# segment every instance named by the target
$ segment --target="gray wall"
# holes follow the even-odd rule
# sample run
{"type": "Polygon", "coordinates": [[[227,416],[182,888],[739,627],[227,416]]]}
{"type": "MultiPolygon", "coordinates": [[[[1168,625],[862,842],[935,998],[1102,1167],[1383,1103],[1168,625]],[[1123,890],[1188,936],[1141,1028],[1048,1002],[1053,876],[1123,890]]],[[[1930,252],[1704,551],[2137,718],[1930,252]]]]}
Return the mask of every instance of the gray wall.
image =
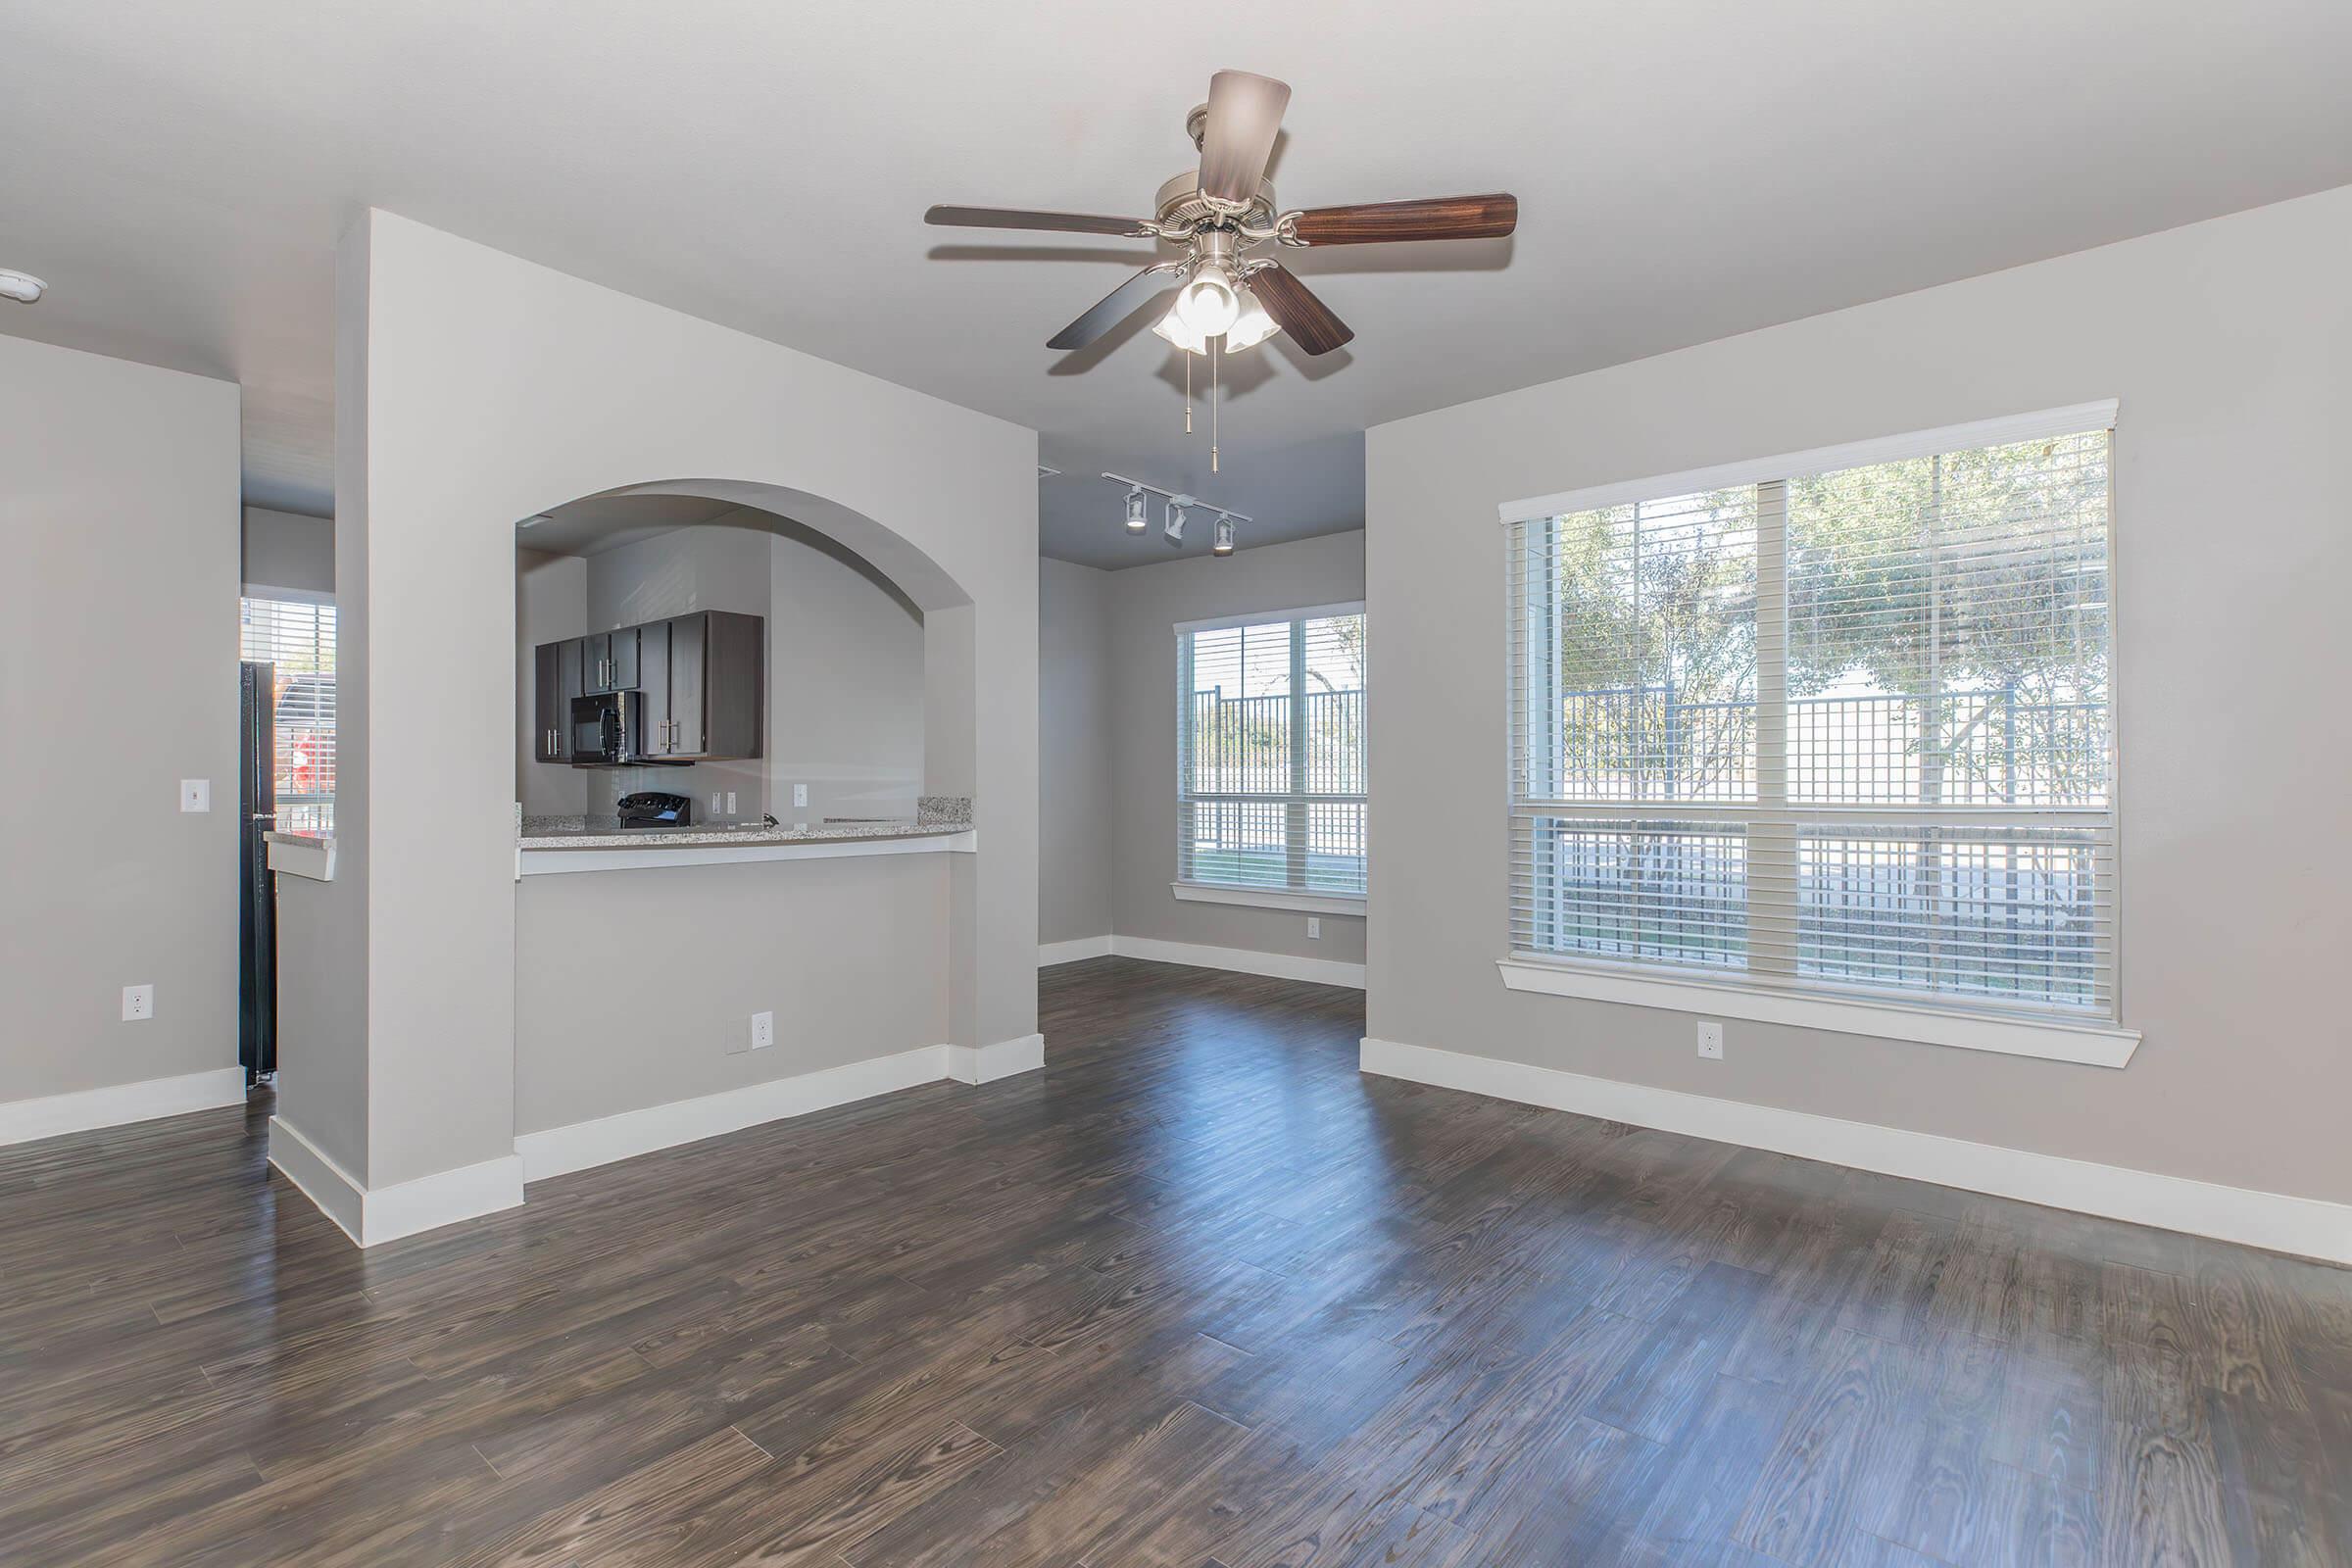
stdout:
{"type": "MultiPolygon", "coordinates": [[[[927,682],[925,768],[975,795],[978,853],[948,857],[948,960],[928,978],[948,995],[948,1043],[981,1047],[1036,1031],[1036,434],[371,209],[346,236],[338,264],[337,563],[342,672],[360,707],[358,745],[347,730],[338,809],[338,879],[327,915],[355,933],[367,969],[336,990],[343,1008],[291,1050],[355,1054],[364,1062],[364,1104],[313,1105],[291,1120],[307,1134],[332,1117],[364,1123],[363,1165],[328,1148],[372,1189],[513,1155],[517,937],[513,850],[515,694],[479,672],[508,667],[515,646],[513,519],[587,495],[657,481],[739,504],[767,504],[853,545],[926,608],[926,670],[937,643],[943,673],[927,682]]],[[[763,959],[777,970],[820,972],[889,940],[889,932],[844,922],[810,948],[763,959]]],[[[642,953],[643,972],[662,972],[664,954],[642,953]]],[[[688,950],[699,934],[680,928],[671,946],[688,950]]]]}
{"type": "Polygon", "coordinates": [[[242,510],[242,578],[247,594],[256,597],[289,597],[332,600],[334,592],[334,525],[331,518],[319,518],[248,506],[242,510]]]}
{"type": "Polygon", "coordinates": [[[54,822],[22,806],[5,830],[0,921],[0,1100],[15,1101],[230,1067],[236,1063],[237,693],[239,557],[239,389],[233,384],[0,336],[0,623],[8,628],[0,668],[0,746],[24,783],[33,739],[47,758],[72,760],[70,793],[54,822]],[[120,989],[142,982],[157,987],[153,1019],[122,1023],[120,989]],[[178,781],[210,778],[213,809],[201,815],[178,811],[178,781]]]}
{"type": "Polygon", "coordinates": [[[1111,575],[1096,568],[1040,558],[1040,942],[1049,943],[1103,936],[1112,931],[1113,798],[1110,782],[1113,732],[1105,609],[1111,575]]]}
{"type": "Polygon", "coordinates": [[[515,1132],[535,1132],[946,1042],[949,881],[951,855],[909,855],[531,876],[516,884],[515,1132]],[[744,1053],[753,1012],[775,1012],[776,1045],[744,1053]]]}
{"type": "Polygon", "coordinates": [[[2343,452],[2352,422],[2352,189],[2345,189],[1666,355],[1375,428],[1368,440],[1375,891],[1412,889],[1373,906],[1368,1033],[1399,1042],[2261,1190],[2352,1200],[2342,1122],[2352,1090],[2340,973],[2352,937],[2352,843],[2340,798],[2352,752],[2337,686],[2352,663],[2352,538],[2343,452]],[[2109,397],[2119,398],[2116,500],[2122,1014],[2146,1040],[2124,1071],[1732,1021],[1724,1062],[1698,1062],[1688,1014],[1505,992],[1493,963],[1505,949],[1503,565],[1497,504],[1575,487],[2109,397]]]}
{"type": "Polygon", "coordinates": [[[589,772],[564,765],[542,763],[537,760],[535,649],[540,645],[583,635],[587,630],[587,561],[583,558],[518,549],[516,553],[516,798],[527,815],[575,815],[587,811],[589,772]]]}
{"type": "MultiPolygon", "coordinates": [[[[1321,938],[1309,940],[1304,913],[1178,901],[1169,889],[1176,870],[1176,648],[1173,627],[1181,621],[1257,611],[1276,611],[1363,599],[1365,534],[1352,532],[1241,551],[1229,559],[1191,558],[1109,573],[1105,618],[1111,685],[1110,778],[1115,816],[1111,919],[1114,934],[1351,962],[1365,958],[1365,920],[1356,916],[1321,915],[1321,938]]],[[[1377,736],[1390,710],[1375,684],[1370,733],[1377,736]]],[[[1377,651],[1384,631],[1376,609],[1368,624],[1368,643],[1377,651]]],[[[1371,893],[1376,906],[1388,870],[1376,863],[1371,893]]],[[[1384,810],[1376,780],[1371,813],[1376,821],[1384,810]]]]}

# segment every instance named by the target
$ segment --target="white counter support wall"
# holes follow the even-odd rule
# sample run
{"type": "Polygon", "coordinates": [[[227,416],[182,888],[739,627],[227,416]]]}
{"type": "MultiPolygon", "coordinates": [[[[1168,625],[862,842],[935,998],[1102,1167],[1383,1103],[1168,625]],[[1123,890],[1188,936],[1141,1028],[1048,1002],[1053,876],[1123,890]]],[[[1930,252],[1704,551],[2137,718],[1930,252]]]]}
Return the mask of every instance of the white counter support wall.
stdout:
{"type": "MultiPolygon", "coordinates": [[[[635,488],[735,500],[783,514],[857,550],[923,607],[927,616],[926,792],[975,798],[978,852],[948,857],[947,958],[939,968],[950,1045],[977,1050],[1036,1033],[1036,514],[1035,433],[510,257],[378,211],[357,221],[339,256],[336,556],[343,724],[335,881],[317,885],[319,1008],[306,1036],[281,1043],[289,1121],[318,1152],[372,1192],[514,1156],[516,903],[513,815],[515,519],[584,495],[635,488]]],[[[845,950],[888,940],[888,933],[842,928],[823,938],[845,950]]],[[[839,956],[818,946],[795,960],[821,967],[839,956]]]]}

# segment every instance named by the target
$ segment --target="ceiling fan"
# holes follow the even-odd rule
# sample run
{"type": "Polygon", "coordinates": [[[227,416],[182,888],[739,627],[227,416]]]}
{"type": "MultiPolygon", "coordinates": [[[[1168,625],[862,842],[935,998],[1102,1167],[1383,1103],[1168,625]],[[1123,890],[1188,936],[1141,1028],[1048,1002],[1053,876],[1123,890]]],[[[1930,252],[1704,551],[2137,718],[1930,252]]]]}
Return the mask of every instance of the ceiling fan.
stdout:
{"type": "Polygon", "coordinates": [[[933,206],[924,220],[935,225],[1057,231],[1156,239],[1185,247],[1185,255],[1142,270],[1048,341],[1054,350],[1080,349],[1173,289],[1178,299],[1154,331],[1189,354],[1209,354],[1209,340],[1222,338],[1226,354],[1251,347],[1278,331],[1288,331],[1308,355],[1326,354],[1349,342],[1354,334],[1301,280],[1273,258],[1246,254],[1266,241],[1297,247],[1508,236],[1516,225],[1515,196],[1497,194],[1280,211],[1264,173],[1292,90],[1285,81],[1230,69],[1212,75],[1208,100],[1189,115],[1186,128],[1200,154],[1200,166],[1161,184],[1152,220],[986,208],[933,206]]]}

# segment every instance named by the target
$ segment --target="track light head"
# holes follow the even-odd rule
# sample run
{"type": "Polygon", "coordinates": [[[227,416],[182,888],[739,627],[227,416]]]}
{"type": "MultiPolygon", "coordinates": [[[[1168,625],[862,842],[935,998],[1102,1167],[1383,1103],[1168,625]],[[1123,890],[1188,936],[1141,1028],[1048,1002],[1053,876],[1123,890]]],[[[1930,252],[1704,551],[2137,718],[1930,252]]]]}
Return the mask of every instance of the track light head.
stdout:
{"type": "Polygon", "coordinates": [[[1125,527],[1130,534],[1143,535],[1148,529],[1145,493],[1141,485],[1131,485],[1126,497],[1125,527]]]}
{"type": "Polygon", "coordinates": [[[1234,518],[1228,514],[1220,513],[1215,523],[1212,538],[1212,555],[1219,557],[1231,556],[1236,548],[1234,518]]]}
{"type": "Polygon", "coordinates": [[[1189,509],[1193,502],[1193,497],[1180,495],[1171,497],[1167,500],[1162,532],[1166,543],[1172,548],[1181,547],[1189,509]]]}

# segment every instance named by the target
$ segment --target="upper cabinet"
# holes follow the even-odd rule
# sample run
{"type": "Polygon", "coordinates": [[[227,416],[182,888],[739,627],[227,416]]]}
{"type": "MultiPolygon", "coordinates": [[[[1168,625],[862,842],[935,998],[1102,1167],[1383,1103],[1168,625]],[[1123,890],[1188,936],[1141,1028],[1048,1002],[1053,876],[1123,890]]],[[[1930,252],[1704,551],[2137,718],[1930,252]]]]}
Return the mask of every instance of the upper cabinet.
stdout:
{"type": "Polygon", "coordinates": [[[572,698],[628,690],[642,694],[642,758],[663,762],[760,759],[763,754],[765,650],[763,617],[742,613],[707,612],[538,647],[535,651],[537,741],[533,753],[542,761],[566,761],[572,698]]]}

